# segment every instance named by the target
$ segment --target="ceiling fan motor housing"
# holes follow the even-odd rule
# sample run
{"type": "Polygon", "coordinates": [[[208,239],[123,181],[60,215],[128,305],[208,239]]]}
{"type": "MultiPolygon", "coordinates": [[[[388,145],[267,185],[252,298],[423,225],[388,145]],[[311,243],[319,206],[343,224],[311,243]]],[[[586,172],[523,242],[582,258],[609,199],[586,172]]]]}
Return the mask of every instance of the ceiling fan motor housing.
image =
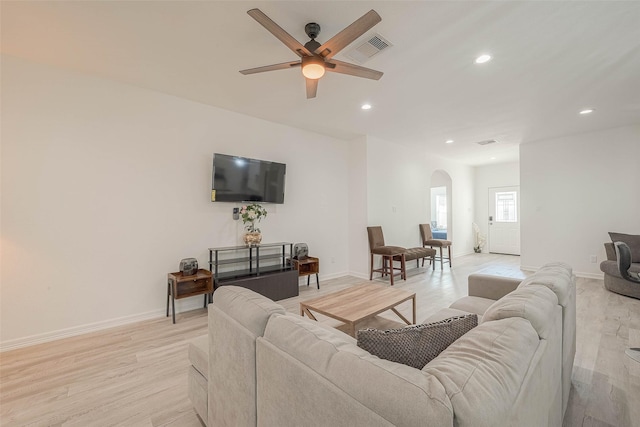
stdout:
{"type": "Polygon", "coordinates": [[[321,29],[319,24],[315,23],[311,22],[313,23],[307,23],[305,26],[305,31],[308,37],[312,39],[313,39],[317,38],[318,34],[319,34],[321,29]]]}

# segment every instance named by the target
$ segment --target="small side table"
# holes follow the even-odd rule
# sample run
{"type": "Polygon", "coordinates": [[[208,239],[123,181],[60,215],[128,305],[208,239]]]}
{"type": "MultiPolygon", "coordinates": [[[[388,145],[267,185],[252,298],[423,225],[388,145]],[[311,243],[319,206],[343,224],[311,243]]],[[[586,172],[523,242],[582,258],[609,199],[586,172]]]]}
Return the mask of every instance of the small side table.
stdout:
{"type": "Polygon", "coordinates": [[[319,281],[318,277],[319,269],[319,258],[315,257],[308,257],[305,259],[300,260],[296,259],[292,259],[290,260],[294,269],[298,271],[300,277],[307,276],[307,287],[310,283],[310,276],[314,273],[316,277],[317,289],[319,289],[319,281]]]}
{"type": "Polygon", "coordinates": [[[204,307],[206,308],[213,290],[213,275],[210,271],[203,269],[199,269],[196,274],[187,276],[180,272],[168,273],[167,298],[167,306],[166,317],[169,317],[169,302],[171,298],[171,303],[173,322],[175,325],[175,299],[179,299],[204,294],[204,307]]]}

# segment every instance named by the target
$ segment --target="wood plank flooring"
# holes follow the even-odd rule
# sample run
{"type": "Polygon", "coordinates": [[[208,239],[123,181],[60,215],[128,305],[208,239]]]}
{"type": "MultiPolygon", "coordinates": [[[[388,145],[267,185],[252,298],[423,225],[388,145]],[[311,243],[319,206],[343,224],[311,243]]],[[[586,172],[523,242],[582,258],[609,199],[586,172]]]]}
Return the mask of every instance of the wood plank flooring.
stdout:
{"type": "MultiPolygon", "coordinates": [[[[202,309],[179,314],[175,326],[168,317],[7,352],[0,354],[0,426],[160,426],[201,427],[200,422],[187,396],[187,340],[206,333],[207,321],[206,311],[202,309]]],[[[640,426],[640,364],[623,354],[626,347],[640,347],[640,301],[605,291],[601,280],[578,279],[577,316],[577,349],[569,407],[565,419],[565,426],[640,426]]],[[[507,275],[519,275],[519,257],[484,254],[476,254],[454,259],[453,269],[410,268],[407,281],[395,280],[395,287],[417,293],[417,320],[422,320],[465,294],[468,274],[478,271],[507,275]]],[[[299,302],[368,281],[350,277],[321,282],[321,289],[300,285],[300,296],[279,302],[290,312],[299,314],[299,302]]],[[[367,322],[362,327],[402,327],[394,313],[387,312],[367,322]]],[[[404,316],[411,316],[411,302],[406,302],[397,307],[404,316]]],[[[339,327],[339,321],[318,315],[319,321],[339,327]]],[[[374,279],[374,283],[388,284],[388,280],[374,279]]],[[[159,284],[159,293],[165,289],[159,284]]]]}

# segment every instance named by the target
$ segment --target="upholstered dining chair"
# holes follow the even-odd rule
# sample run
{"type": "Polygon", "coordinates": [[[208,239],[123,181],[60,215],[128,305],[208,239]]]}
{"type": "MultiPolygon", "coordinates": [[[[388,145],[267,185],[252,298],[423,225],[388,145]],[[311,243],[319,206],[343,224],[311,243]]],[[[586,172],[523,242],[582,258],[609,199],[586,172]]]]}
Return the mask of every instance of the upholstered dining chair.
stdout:
{"type": "Polygon", "coordinates": [[[397,246],[385,246],[383,231],[381,226],[372,226],[367,228],[370,253],[370,280],[372,280],[374,271],[381,273],[383,277],[388,273],[390,276],[390,283],[393,287],[394,281],[393,270],[400,270],[401,274],[401,278],[406,280],[405,257],[406,248],[397,246]],[[382,266],[378,269],[374,269],[374,255],[378,255],[382,257],[382,266]],[[394,267],[394,261],[398,261],[401,263],[400,267],[394,267]]]}
{"type": "Polygon", "coordinates": [[[441,269],[443,269],[443,264],[448,263],[451,269],[451,241],[438,239],[434,239],[433,236],[431,226],[430,224],[419,224],[423,247],[439,248],[439,258],[437,255],[434,260],[439,260],[441,265],[441,269]],[[448,257],[443,257],[443,248],[448,248],[448,257]]]}

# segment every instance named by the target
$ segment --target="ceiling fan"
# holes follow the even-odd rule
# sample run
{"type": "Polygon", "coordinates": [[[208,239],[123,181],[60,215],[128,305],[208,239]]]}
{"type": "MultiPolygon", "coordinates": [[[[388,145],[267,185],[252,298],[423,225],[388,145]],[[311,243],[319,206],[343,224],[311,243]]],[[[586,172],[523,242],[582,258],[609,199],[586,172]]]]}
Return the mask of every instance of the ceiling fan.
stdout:
{"type": "Polygon", "coordinates": [[[316,23],[307,23],[304,30],[311,40],[303,45],[295,39],[259,9],[252,9],[246,12],[301,58],[299,61],[287,62],[243,70],[239,72],[245,75],[269,71],[301,67],[303,76],[305,77],[307,98],[315,98],[317,92],[318,80],[328,71],[376,80],[382,77],[382,72],[341,61],[331,58],[382,20],[376,11],[371,10],[348,26],[322,45],[315,40],[320,31],[320,25],[316,23]]]}

